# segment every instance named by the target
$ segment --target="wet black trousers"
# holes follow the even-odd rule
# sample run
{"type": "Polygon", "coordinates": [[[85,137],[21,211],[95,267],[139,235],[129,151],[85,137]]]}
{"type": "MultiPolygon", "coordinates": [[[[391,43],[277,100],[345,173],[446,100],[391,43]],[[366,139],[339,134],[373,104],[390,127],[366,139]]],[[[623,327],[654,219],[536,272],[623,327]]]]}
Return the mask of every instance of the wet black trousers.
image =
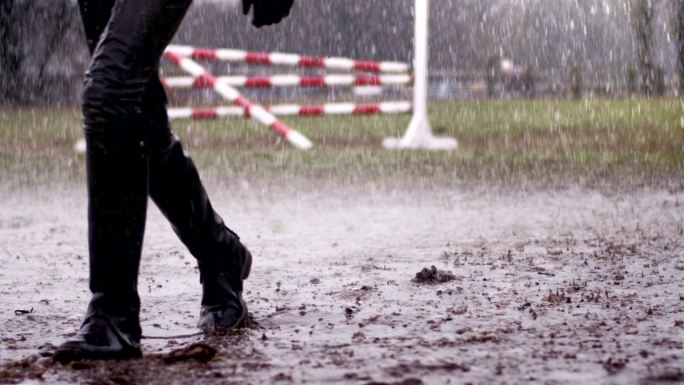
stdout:
{"type": "Polygon", "coordinates": [[[92,60],[86,73],[82,96],[83,115],[87,145],[86,162],[87,167],[90,270],[90,289],[94,293],[89,310],[129,316],[136,323],[140,305],[137,289],[138,268],[142,246],[148,197],[152,199],[172,225],[174,230],[198,261],[203,279],[210,279],[221,270],[240,275],[239,261],[230,257],[240,255],[239,237],[227,228],[221,218],[213,209],[193,163],[184,153],[180,143],[171,132],[166,111],[166,96],[158,76],[159,62],[164,49],[174,35],[192,0],[79,0],[80,11],[92,60]]]}

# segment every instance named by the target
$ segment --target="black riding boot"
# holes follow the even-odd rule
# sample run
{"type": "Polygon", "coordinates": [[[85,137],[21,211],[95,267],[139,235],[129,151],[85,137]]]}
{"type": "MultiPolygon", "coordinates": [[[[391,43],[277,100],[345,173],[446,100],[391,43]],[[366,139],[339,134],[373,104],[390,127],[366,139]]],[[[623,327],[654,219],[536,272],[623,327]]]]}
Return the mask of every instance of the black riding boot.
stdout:
{"type": "Polygon", "coordinates": [[[244,247],[235,233],[226,227],[221,217],[214,211],[192,160],[185,155],[180,142],[174,137],[169,148],[150,156],[150,195],[161,211],[171,223],[174,230],[198,262],[203,293],[198,327],[206,332],[221,331],[242,326],[247,314],[247,306],[242,298],[243,280],[249,276],[252,259],[250,252],[244,247]]]}
{"type": "Polygon", "coordinates": [[[137,291],[137,277],[144,232],[148,187],[148,161],[139,139],[139,125],[134,124],[128,125],[122,124],[104,130],[86,129],[87,151],[86,155],[89,204],[90,289],[93,294],[83,323],[77,336],[58,347],[54,357],[55,361],[66,362],[81,359],[127,359],[141,356],[140,346],[141,330],[139,323],[140,302],[137,291]]]}
{"type": "Polygon", "coordinates": [[[137,292],[137,276],[143,237],[148,193],[148,137],[145,104],[146,85],[158,72],[158,65],[164,49],[172,39],[193,0],[78,0],[89,49],[93,56],[87,72],[82,95],[83,116],[86,129],[89,200],[90,284],[93,295],[85,320],[77,337],[60,346],[55,355],[55,360],[127,358],[140,356],[139,298],[137,292]]]}

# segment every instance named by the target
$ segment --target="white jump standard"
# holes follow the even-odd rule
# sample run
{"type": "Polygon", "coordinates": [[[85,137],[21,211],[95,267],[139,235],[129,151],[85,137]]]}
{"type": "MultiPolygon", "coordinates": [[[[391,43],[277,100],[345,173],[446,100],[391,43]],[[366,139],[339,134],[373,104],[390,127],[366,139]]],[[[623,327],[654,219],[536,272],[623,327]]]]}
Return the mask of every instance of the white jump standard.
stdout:
{"type": "Polygon", "coordinates": [[[435,150],[454,150],[458,144],[454,138],[439,138],[433,136],[427,112],[428,71],[429,11],[429,0],[415,0],[415,34],[414,41],[415,47],[414,70],[414,81],[413,116],[408,128],[402,138],[386,138],[383,142],[383,147],[391,149],[417,149],[421,148],[435,150]]]}

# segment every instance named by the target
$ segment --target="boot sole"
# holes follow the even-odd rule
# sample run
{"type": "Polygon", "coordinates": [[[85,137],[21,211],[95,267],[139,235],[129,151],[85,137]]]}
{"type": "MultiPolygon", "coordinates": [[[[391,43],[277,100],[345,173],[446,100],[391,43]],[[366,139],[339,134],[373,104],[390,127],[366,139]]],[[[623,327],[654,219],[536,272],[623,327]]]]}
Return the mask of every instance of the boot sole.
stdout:
{"type": "Polygon", "coordinates": [[[94,351],[76,347],[61,347],[56,350],[53,356],[53,361],[58,363],[65,364],[76,361],[85,360],[119,360],[138,359],[142,357],[142,353],[140,349],[119,351],[114,352],[110,351],[94,351]]]}

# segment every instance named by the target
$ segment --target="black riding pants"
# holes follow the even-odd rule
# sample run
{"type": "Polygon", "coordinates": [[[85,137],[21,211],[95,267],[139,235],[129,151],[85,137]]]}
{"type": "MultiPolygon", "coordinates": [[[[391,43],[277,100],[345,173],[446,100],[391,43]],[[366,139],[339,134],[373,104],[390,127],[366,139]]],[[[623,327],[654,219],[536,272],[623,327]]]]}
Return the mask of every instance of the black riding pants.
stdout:
{"type": "Polygon", "coordinates": [[[106,129],[130,121],[143,122],[144,130],[138,134],[142,136],[131,140],[143,139],[150,150],[168,148],[173,137],[171,133],[166,114],[166,97],[158,75],[159,62],[165,48],[177,30],[192,0],[78,0],[89,50],[92,55],[92,61],[87,71],[82,92],[83,115],[86,128],[106,129]]]}
{"type": "Polygon", "coordinates": [[[166,97],[158,75],[160,57],[178,28],[192,0],[78,0],[92,61],[86,73],[82,96],[83,117],[88,145],[87,156],[89,196],[89,222],[91,291],[111,297],[126,291],[120,302],[137,302],[136,281],[145,220],[146,202],[149,195],[170,222],[181,240],[198,260],[202,276],[206,278],[222,269],[239,276],[239,260],[233,257],[240,254],[239,237],[227,228],[212,207],[193,163],[184,153],[181,145],[171,132],[166,111],[166,97]]]}

